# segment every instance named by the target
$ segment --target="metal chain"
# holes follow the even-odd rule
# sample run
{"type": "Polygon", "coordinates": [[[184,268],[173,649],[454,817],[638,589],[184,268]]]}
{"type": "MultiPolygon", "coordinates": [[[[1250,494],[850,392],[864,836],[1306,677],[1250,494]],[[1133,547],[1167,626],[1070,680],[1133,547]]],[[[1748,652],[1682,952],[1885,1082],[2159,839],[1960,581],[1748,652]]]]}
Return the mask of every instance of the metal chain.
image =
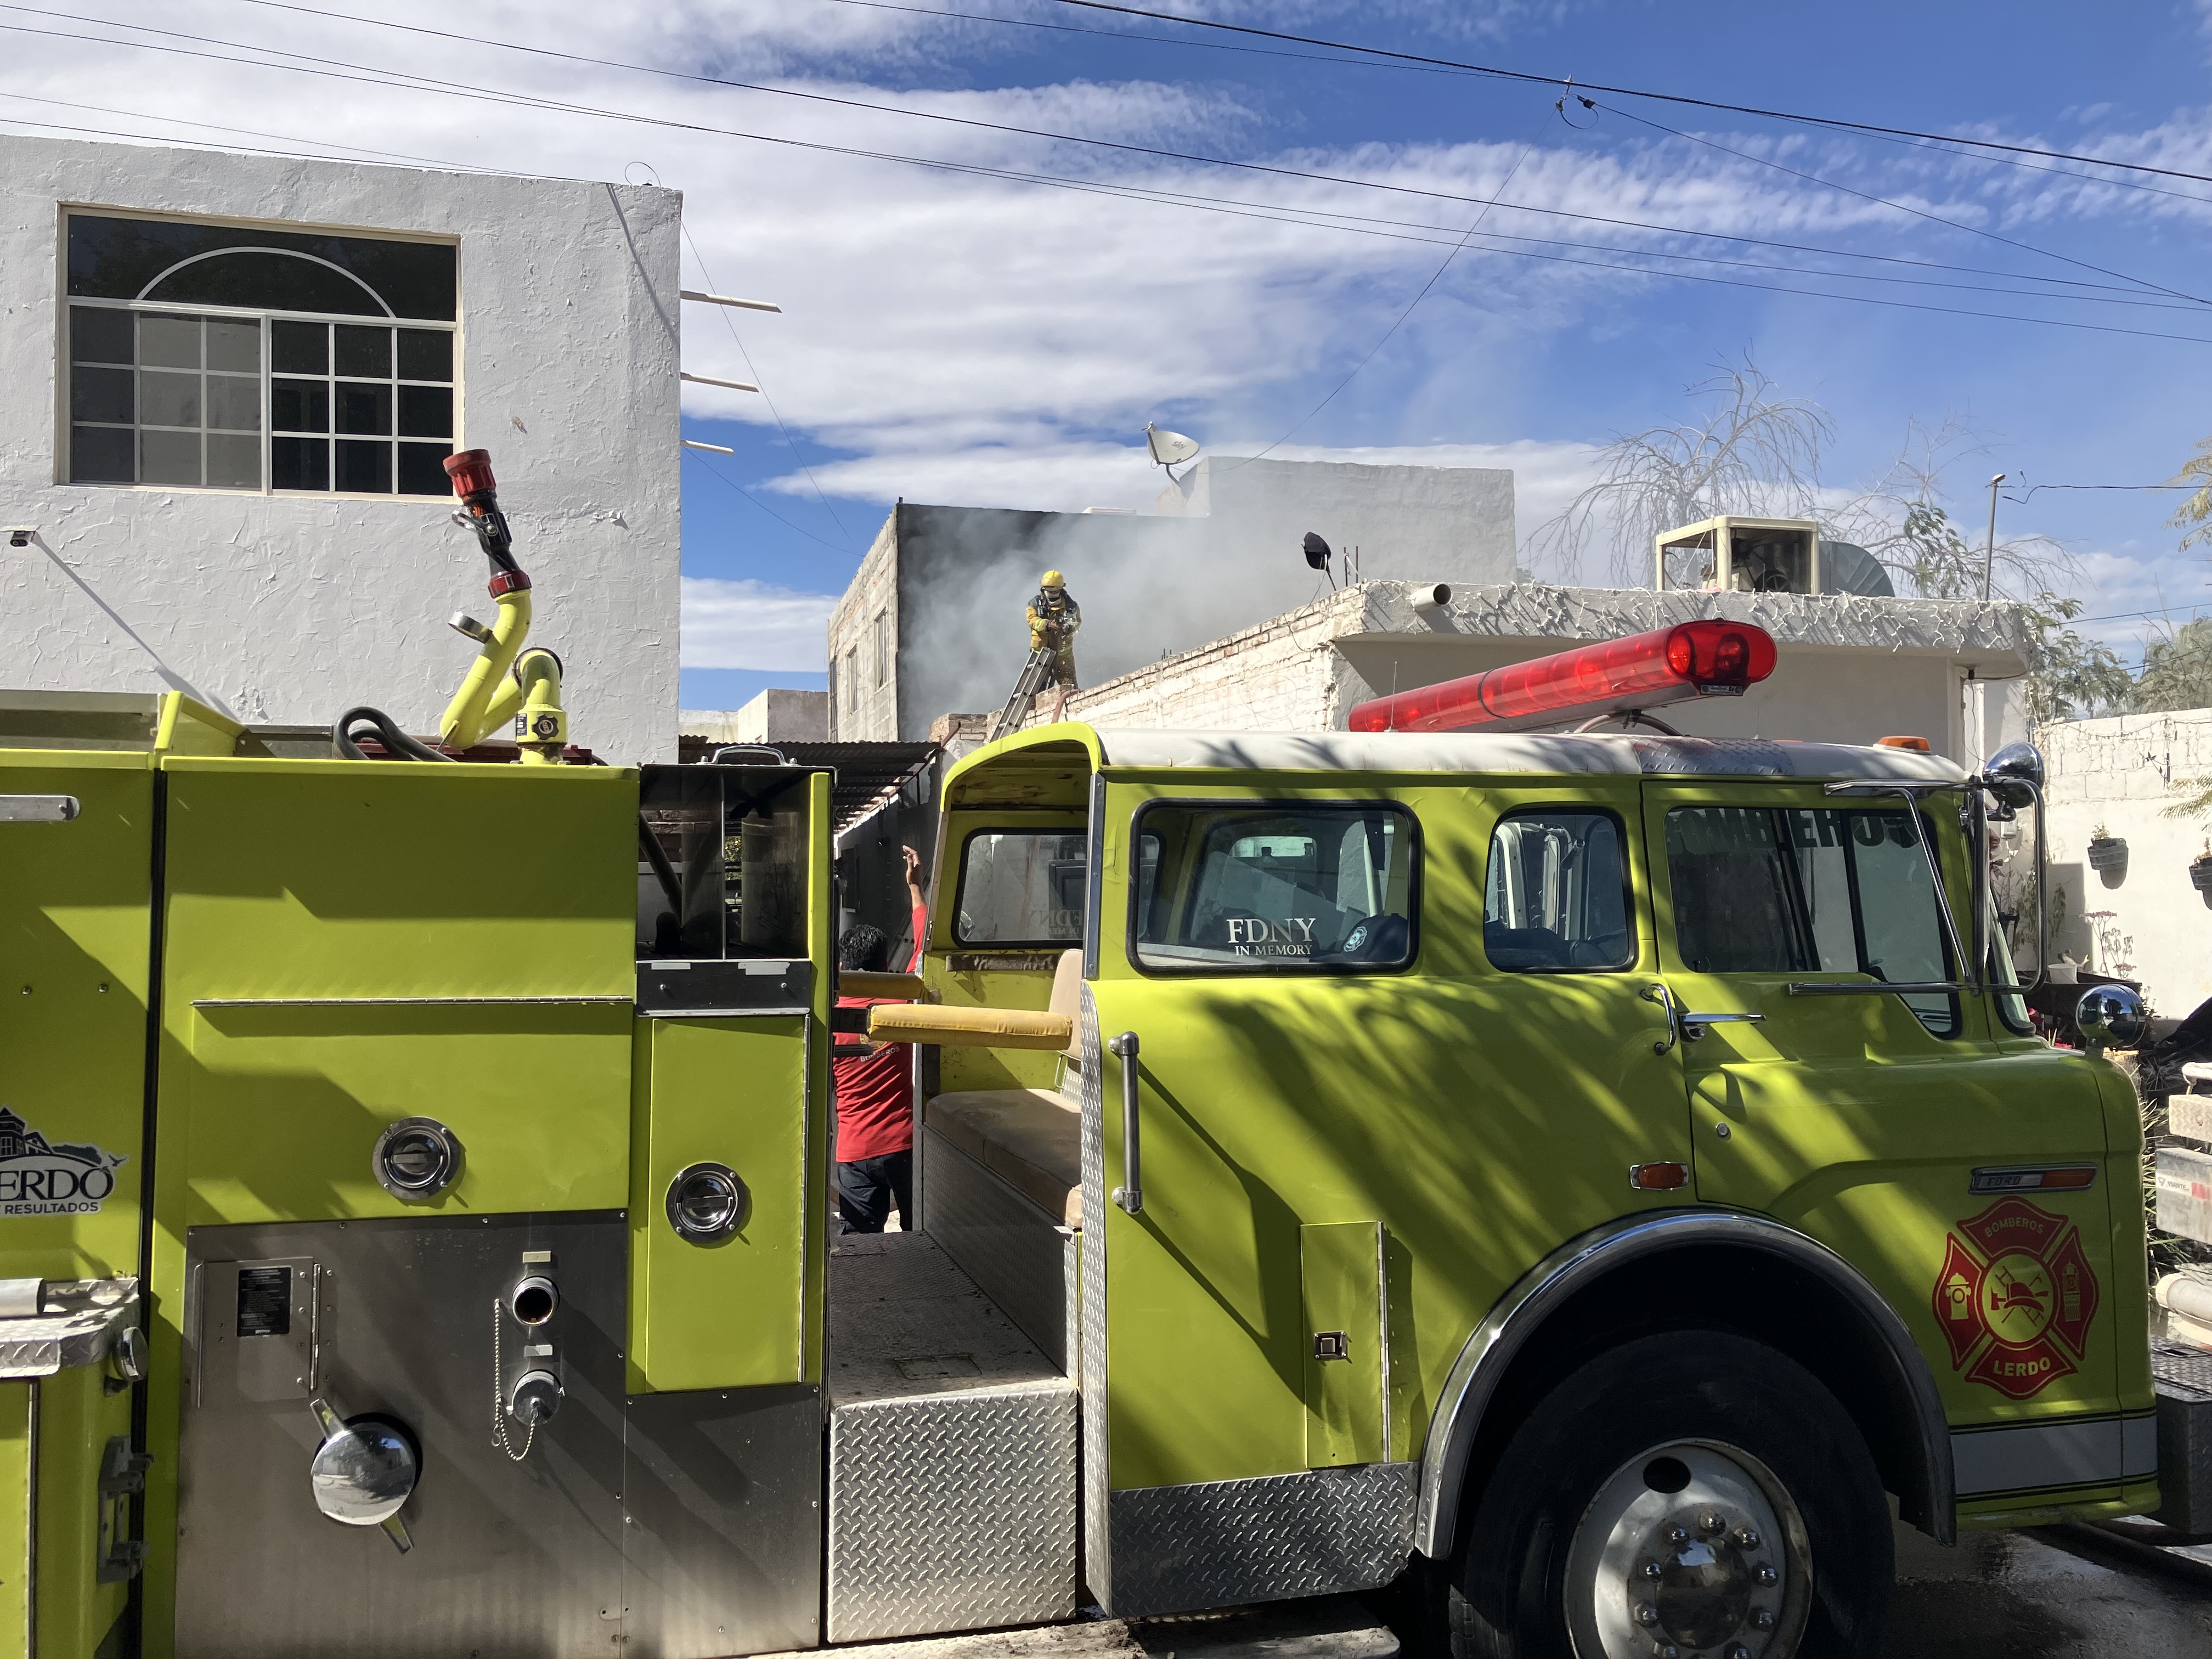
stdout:
{"type": "Polygon", "coordinates": [[[502,1306],[496,1297],[491,1304],[494,1320],[494,1350],[495,1362],[492,1410],[496,1443],[509,1460],[519,1463],[526,1458],[534,1440],[535,1421],[529,1424],[523,1448],[518,1452],[512,1448],[506,1426],[507,1411],[503,1395],[502,1306]]]}

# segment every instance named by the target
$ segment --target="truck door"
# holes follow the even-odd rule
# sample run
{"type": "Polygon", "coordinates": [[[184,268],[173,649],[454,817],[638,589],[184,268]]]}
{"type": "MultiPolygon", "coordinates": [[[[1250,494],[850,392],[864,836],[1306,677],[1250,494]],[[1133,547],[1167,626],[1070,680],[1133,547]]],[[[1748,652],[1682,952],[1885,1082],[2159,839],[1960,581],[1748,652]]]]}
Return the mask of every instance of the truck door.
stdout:
{"type": "Polygon", "coordinates": [[[1089,1584],[1117,1616],[1374,1586],[1400,1571],[1411,1540],[1415,1468],[1435,1395],[1466,1337],[1500,1294],[1558,1243],[1627,1209],[1681,1203],[1684,1191],[1632,1192],[1631,1165],[1666,1162],[1680,1186],[1689,1159],[1680,1060],[1659,1053],[1667,1029],[1641,890],[1638,781],[1579,778],[1545,789],[1361,787],[1245,793],[1115,785],[1107,791],[1094,1002],[1103,1063],[1099,1162],[1085,1174],[1083,1350],[1089,1584]],[[1141,1183],[1131,1176],[1117,1037],[1135,1034],[1141,1183]],[[1108,1195],[1141,1184],[1135,1213],[1108,1195]]]}
{"type": "Polygon", "coordinates": [[[1953,1425],[1962,1504],[2010,1492],[2117,1482],[2121,1460],[2108,1201],[2133,1202],[2131,1171],[2115,1164],[2116,1193],[2105,1185],[2106,1138],[2094,1075],[2082,1061],[2007,1030],[1987,998],[1954,992],[1837,994],[1844,984],[1954,982],[1959,976],[1921,838],[1934,838],[1960,936],[1970,939],[1969,879],[1954,793],[1936,793],[1913,810],[1899,796],[1829,796],[1817,785],[1647,784],[1646,829],[1662,959],[1682,1038],[1699,1200],[1771,1215],[1835,1249],[1869,1278],[1914,1332],[1933,1369],[1953,1425]],[[1972,1425],[2039,1424],[2086,1413],[2102,1421],[1987,1435],[1956,1432],[1972,1425]]]}

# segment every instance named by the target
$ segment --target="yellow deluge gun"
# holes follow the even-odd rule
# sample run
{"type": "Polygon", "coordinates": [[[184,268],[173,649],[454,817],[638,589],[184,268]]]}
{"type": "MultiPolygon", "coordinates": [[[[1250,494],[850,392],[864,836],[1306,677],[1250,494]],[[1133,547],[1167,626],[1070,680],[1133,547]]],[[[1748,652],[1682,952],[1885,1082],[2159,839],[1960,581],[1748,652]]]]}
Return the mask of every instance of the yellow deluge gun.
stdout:
{"type": "Polygon", "coordinates": [[[441,720],[440,740],[450,753],[468,750],[502,724],[514,720],[525,764],[559,764],[567,743],[568,721],[562,702],[562,665],[554,652],[523,644],[532,621],[531,580],[513,556],[511,532],[498,503],[489,452],[475,449],[452,455],[444,464],[463,506],[454,520],[473,530],[493,568],[488,591],[499,609],[490,628],[459,612],[450,624],[480,645],[479,654],[441,720]]]}
{"type": "Polygon", "coordinates": [[[462,505],[453,520],[474,532],[492,568],[488,590],[498,610],[490,627],[461,612],[449,618],[449,625],[479,645],[478,655],[441,720],[437,748],[400,731],[389,717],[373,707],[349,709],[333,728],[333,751],[345,759],[368,759],[358,740],[374,738],[387,758],[437,762],[457,758],[507,721],[513,721],[523,764],[562,764],[569,732],[562,698],[562,667],[556,654],[546,647],[524,646],[532,619],[531,580],[514,557],[512,532],[499,507],[489,452],[473,449],[452,455],[443,463],[462,505]]]}

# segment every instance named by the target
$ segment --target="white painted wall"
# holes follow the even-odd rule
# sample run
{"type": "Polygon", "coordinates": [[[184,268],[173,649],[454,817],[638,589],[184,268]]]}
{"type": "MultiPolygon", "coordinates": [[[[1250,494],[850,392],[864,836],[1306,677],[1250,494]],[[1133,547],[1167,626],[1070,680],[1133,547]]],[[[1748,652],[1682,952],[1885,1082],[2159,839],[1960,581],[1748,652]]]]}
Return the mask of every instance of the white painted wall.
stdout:
{"type": "Polygon", "coordinates": [[[823,691],[771,688],[760,692],[738,710],[682,710],[678,717],[681,733],[727,744],[761,744],[784,741],[823,741],[828,738],[828,695],[823,691]]]}
{"type": "Polygon", "coordinates": [[[490,450],[523,566],[533,576],[537,640],[563,657],[574,740],[617,763],[675,758],[678,643],[678,261],[681,194],[673,191],[0,136],[0,526],[37,525],[32,548],[0,548],[0,686],[52,690],[181,690],[249,721],[324,723],[356,702],[382,706],[411,730],[431,731],[475,650],[443,622],[457,608],[489,617],[485,561],[434,502],[57,483],[60,203],[367,233],[398,231],[459,238],[461,312],[459,404],[462,447],[490,450]]]}
{"type": "Polygon", "coordinates": [[[2182,1018],[2212,994],[2212,911],[2190,883],[2187,865],[2212,845],[2212,818],[2168,818],[2166,809],[2199,791],[2212,775],[2212,708],[2058,723],[2041,733],[2048,779],[2051,878],[2054,908],[2063,903],[2063,923],[2052,946],[2103,972],[2141,981],[2157,1014],[2182,1018]],[[2099,827],[2130,843],[2129,869],[2118,888],[2108,888],[2087,863],[2087,842],[2099,827]]]}
{"type": "Polygon", "coordinates": [[[1891,734],[1924,737],[1936,753],[1966,760],[1976,741],[1962,716],[1962,684],[1969,669],[1991,682],[1990,707],[2001,710],[2022,664],[2018,606],[1820,596],[1665,593],[1522,584],[1455,591],[1446,610],[1423,613],[1412,608],[1422,584],[1368,582],[1191,652],[1176,654],[1076,694],[1068,714],[1094,723],[1238,731],[1342,729],[1355,702],[1700,617],[1728,617],[1762,624],[1778,642],[1777,672],[1743,696],[1667,707],[1659,716],[1691,735],[1865,744],[1891,734]]]}

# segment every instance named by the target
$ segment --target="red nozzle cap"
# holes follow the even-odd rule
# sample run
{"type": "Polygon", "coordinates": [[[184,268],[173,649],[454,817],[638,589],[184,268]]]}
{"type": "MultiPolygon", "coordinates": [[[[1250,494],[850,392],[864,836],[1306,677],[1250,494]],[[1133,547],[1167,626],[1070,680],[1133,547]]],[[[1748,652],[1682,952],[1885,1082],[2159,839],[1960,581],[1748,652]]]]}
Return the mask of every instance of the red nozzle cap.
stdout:
{"type": "Polygon", "coordinates": [[[495,491],[496,487],[489,452],[481,448],[457,453],[447,458],[443,463],[457,495],[464,499],[476,494],[495,491]]]}

